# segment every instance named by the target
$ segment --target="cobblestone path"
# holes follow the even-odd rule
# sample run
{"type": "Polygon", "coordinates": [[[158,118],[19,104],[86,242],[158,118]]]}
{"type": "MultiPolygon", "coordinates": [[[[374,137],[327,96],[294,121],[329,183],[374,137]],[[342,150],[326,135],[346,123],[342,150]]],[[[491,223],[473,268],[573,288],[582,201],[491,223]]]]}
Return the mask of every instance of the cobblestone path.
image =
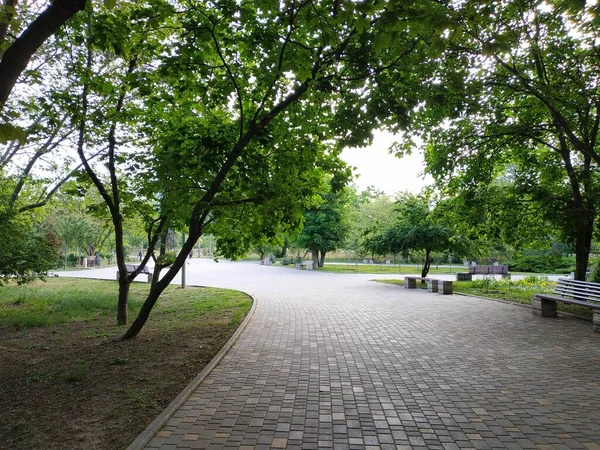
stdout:
{"type": "Polygon", "coordinates": [[[326,274],[243,263],[210,263],[192,260],[187,277],[190,283],[240,289],[255,297],[257,304],[255,314],[238,341],[212,373],[147,445],[148,449],[218,448],[359,449],[461,449],[581,449],[600,450],[600,334],[592,332],[590,323],[572,319],[545,319],[533,316],[527,308],[461,296],[443,296],[367,281],[375,276],[326,274]]]}

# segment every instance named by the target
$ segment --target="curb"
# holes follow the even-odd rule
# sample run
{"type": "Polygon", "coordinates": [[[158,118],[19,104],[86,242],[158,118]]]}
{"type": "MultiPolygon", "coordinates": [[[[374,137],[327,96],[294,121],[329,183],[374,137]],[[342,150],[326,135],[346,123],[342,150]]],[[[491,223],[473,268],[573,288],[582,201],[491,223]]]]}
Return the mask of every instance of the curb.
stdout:
{"type": "MultiPolygon", "coordinates": [[[[252,300],[252,305],[246,317],[234,333],[221,349],[207,365],[149,425],[125,450],[142,450],[145,446],[171,417],[187,400],[196,389],[220,362],[246,328],[252,317],[255,311],[257,302],[253,297],[246,293],[252,300]]],[[[193,286],[197,288],[202,286],[193,286]]]]}

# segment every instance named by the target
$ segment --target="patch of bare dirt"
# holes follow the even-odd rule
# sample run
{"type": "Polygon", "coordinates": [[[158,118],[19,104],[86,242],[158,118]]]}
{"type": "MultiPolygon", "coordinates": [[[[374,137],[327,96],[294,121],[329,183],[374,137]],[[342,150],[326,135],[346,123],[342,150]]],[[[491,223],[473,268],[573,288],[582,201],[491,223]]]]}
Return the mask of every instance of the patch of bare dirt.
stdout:
{"type": "Polygon", "coordinates": [[[39,449],[125,449],[146,427],[210,361],[235,330],[229,326],[232,313],[202,316],[193,324],[183,329],[169,330],[158,323],[149,323],[136,339],[126,342],[117,339],[125,329],[111,324],[113,317],[96,321],[22,331],[0,330],[0,450],[39,449]]]}

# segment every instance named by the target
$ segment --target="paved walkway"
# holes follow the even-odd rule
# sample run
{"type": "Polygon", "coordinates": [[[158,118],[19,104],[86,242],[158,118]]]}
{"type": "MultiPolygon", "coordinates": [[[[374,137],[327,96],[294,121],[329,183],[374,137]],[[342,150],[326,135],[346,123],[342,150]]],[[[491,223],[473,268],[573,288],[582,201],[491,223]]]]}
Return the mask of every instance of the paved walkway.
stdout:
{"type": "MultiPolygon", "coordinates": [[[[243,289],[257,300],[256,313],[238,341],[212,373],[148,444],[147,449],[229,448],[440,449],[474,448],[545,449],[600,449],[600,335],[592,332],[590,323],[569,319],[544,319],[533,316],[526,308],[461,296],[441,296],[367,281],[374,275],[338,275],[262,266],[252,263],[211,262],[193,259],[187,273],[188,283],[243,289]]],[[[104,277],[109,269],[86,272],[104,277]]]]}

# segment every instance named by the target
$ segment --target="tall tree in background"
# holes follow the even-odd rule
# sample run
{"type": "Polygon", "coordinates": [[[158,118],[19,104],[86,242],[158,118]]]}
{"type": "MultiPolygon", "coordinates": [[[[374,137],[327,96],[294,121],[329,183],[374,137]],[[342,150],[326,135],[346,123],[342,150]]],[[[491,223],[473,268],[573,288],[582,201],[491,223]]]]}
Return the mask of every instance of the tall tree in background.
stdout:
{"type": "Polygon", "coordinates": [[[347,213],[348,213],[347,194],[344,190],[332,190],[331,185],[325,185],[326,192],[321,195],[321,199],[318,204],[307,210],[304,215],[305,219],[302,231],[297,240],[298,245],[311,250],[313,265],[315,267],[323,267],[327,252],[335,251],[338,248],[345,242],[349,228],[347,213]]]}

